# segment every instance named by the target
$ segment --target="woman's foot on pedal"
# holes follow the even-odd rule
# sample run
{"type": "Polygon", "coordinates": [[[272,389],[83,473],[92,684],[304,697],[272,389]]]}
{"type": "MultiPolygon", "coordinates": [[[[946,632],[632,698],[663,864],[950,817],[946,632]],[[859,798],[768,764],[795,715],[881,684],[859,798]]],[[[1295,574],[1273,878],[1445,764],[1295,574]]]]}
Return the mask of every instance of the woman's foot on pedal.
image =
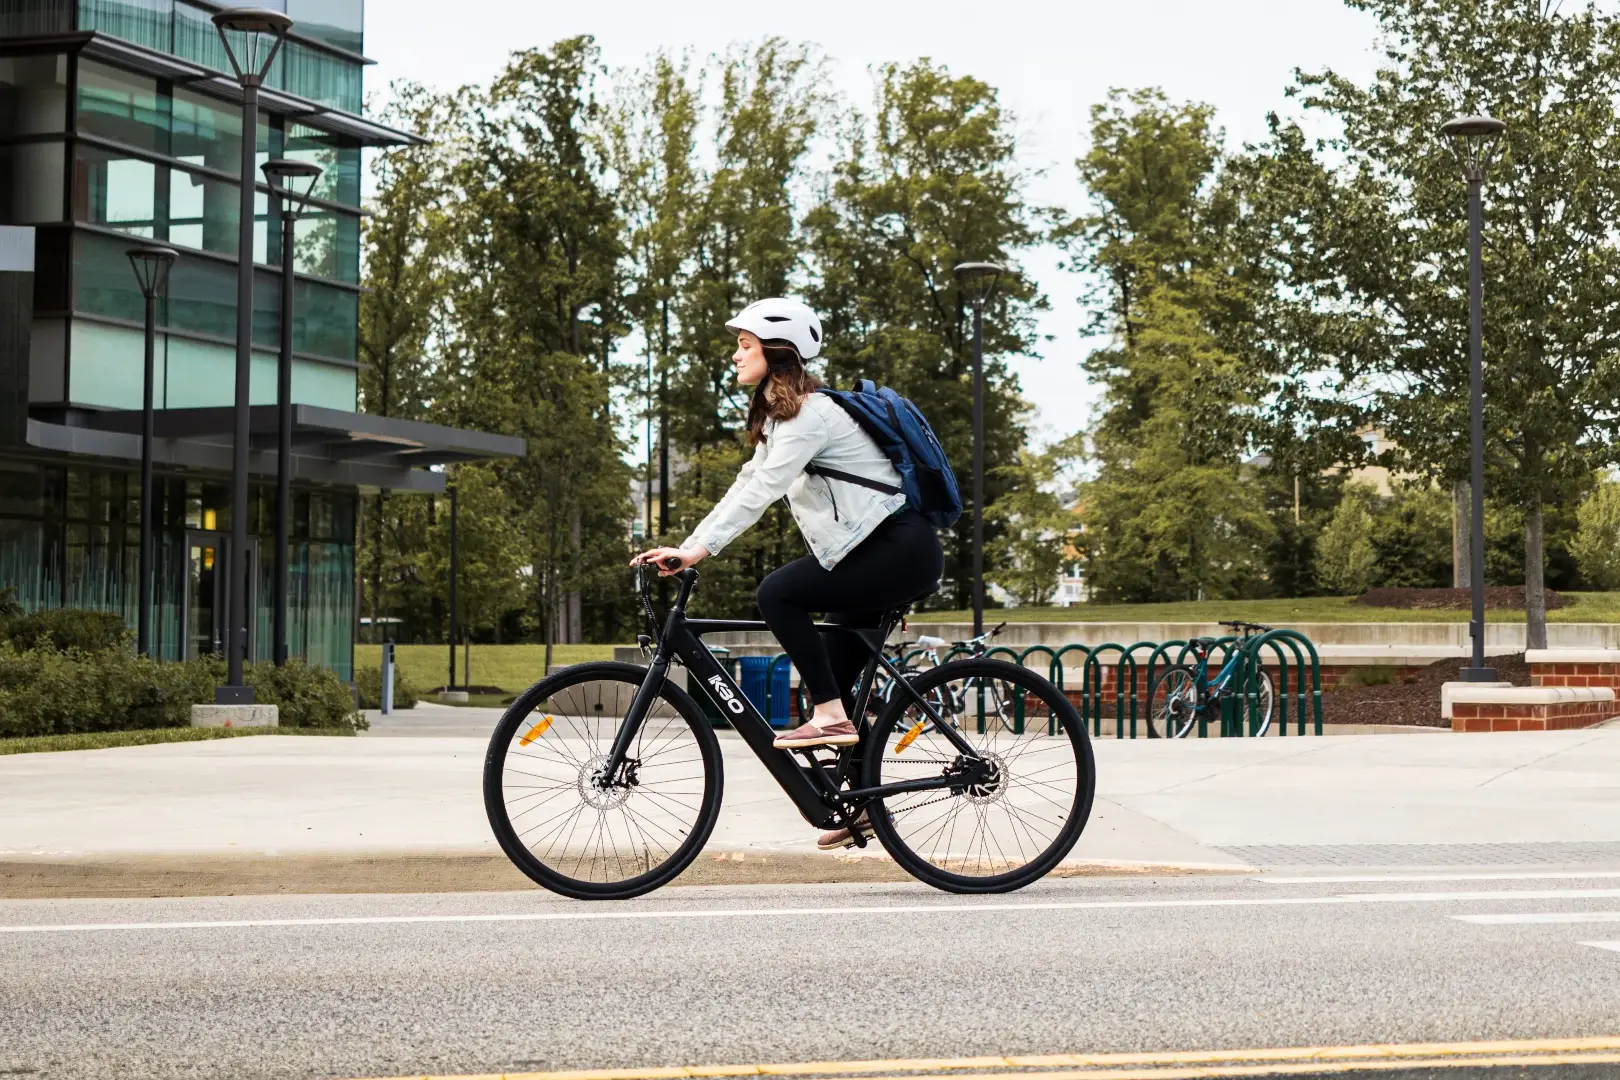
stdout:
{"type": "Polygon", "coordinates": [[[851,721],[844,719],[822,724],[812,721],[783,733],[775,739],[773,744],[776,749],[787,750],[807,749],[825,746],[849,746],[859,743],[859,733],[851,721]]]}
{"type": "MultiPolygon", "coordinates": [[[[827,850],[852,847],[856,842],[847,828],[838,828],[821,834],[817,842],[818,849],[827,850]]],[[[865,811],[855,820],[856,828],[863,838],[870,838],[875,834],[865,811]]]]}

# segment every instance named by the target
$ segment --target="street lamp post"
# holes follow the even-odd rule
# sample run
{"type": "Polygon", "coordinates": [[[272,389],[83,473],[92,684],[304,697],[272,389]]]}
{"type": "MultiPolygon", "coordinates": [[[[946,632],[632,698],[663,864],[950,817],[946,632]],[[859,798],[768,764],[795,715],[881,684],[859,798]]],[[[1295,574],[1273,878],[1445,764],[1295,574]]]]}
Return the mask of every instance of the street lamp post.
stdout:
{"type": "Polygon", "coordinates": [[[998,280],[1004,268],[998,264],[985,262],[968,262],[955,265],[954,273],[964,289],[969,292],[973,313],[973,534],[972,576],[974,636],[982,635],[984,596],[983,566],[984,446],[984,399],[982,322],[984,307],[993,294],[998,280]]]}
{"type": "Polygon", "coordinates": [[[458,601],[457,587],[459,574],[458,553],[458,489],[453,480],[448,486],[450,506],[449,535],[449,575],[448,586],[449,616],[448,631],[449,653],[449,673],[448,690],[455,691],[456,684],[455,650],[456,646],[458,601]]]}
{"type": "Polygon", "coordinates": [[[1468,116],[1450,120],[1441,127],[1463,169],[1468,186],[1468,230],[1470,350],[1470,444],[1471,468],[1470,579],[1472,606],[1470,629],[1472,641],[1472,664],[1459,672],[1463,681],[1484,682],[1496,681],[1495,670],[1485,666],[1484,647],[1485,631],[1483,565],[1484,552],[1483,531],[1484,510],[1482,324],[1482,189],[1485,169],[1506,126],[1502,121],[1486,116],[1468,116]]]}
{"type": "Polygon", "coordinates": [[[259,90],[293,22],[284,13],[259,9],[229,9],[216,13],[212,18],[243,94],[241,163],[239,173],[241,193],[238,249],[237,342],[234,397],[231,546],[228,561],[228,601],[230,617],[226,625],[227,683],[216,689],[216,702],[223,704],[251,704],[254,690],[244,684],[243,669],[248,639],[248,570],[250,565],[247,530],[251,384],[257,119],[259,90]]]}
{"type": "Polygon", "coordinates": [[[156,301],[158,296],[166,292],[171,269],[178,253],[167,247],[147,246],[131,249],[127,252],[145,301],[143,390],[140,487],[140,532],[138,566],[138,585],[137,648],[140,655],[149,657],[151,649],[151,615],[153,580],[154,515],[153,468],[156,301]]]}
{"type": "Polygon", "coordinates": [[[323,169],[313,163],[278,159],[267,162],[262,168],[272,191],[278,198],[282,223],[281,258],[282,280],[280,344],[277,374],[277,397],[278,419],[276,513],[276,568],[273,625],[273,658],[277,666],[284,665],[289,655],[288,614],[290,581],[289,562],[291,502],[290,492],[291,470],[295,226],[323,169]]]}

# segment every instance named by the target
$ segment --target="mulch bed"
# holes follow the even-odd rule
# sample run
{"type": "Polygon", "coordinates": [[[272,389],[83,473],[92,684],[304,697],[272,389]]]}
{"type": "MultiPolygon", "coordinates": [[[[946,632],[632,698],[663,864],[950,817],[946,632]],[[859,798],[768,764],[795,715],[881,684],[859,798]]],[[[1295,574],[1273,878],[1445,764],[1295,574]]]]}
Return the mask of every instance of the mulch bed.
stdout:
{"type": "MultiPolygon", "coordinates": [[[[1388,724],[1449,727],[1450,721],[1440,717],[1440,692],[1442,683],[1459,680],[1459,670],[1468,663],[1464,658],[1454,657],[1440,660],[1420,670],[1411,682],[1374,686],[1343,686],[1325,691],[1322,696],[1324,724],[1388,724]]],[[[1487,664],[1495,669],[1498,679],[1516,686],[1531,685],[1530,669],[1522,653],[1486,657],[1487,664]]]]}
{"type": "MultiPolygon", "coordinates": [[[[1472,605],[1472,592],[1468,589],[1424,588],[1375,588],[1350,601],[1358,605],[1411,610],[1470,610],[1472,605]]],[[[1526,610],[1526,589],[1522,586],[1510,587],[1487,587],[1484,591],[1486,609],[1526,610]]],[[[1546,610],[1553,610],[1566,606],[1567,601],[1555,591],[1549,589],[1544,591],[1546,610]]]]}

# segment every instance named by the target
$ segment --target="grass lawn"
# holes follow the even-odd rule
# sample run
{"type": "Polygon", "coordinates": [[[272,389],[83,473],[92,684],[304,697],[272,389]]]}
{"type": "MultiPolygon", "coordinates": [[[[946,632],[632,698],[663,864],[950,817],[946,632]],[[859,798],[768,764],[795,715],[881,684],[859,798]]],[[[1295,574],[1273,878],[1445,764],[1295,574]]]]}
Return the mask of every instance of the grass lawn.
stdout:
{"type": "Polygon", "coordinates": [[[346,736],[354,733],[346,729],[272,728],[236,728],[183,727],[126,731],[62,734],[30,737],[0,738],[0,755],[102,749],[164,743],[202,741],[226,738],[266,735],[283,735],[346,736]]]}
{"type": "MultiPolygon", "coordinates": [[[[457,684],[498,686],[512,694],[523,690],[543,676],[544,646],[531,644],[497,645],[474,645],[470,649],[470,679],[462,669],[463,651],[457,651],[457,684]]],[[[448,647],[444,645],[398,645],[395,650],[397,666],[404,679],[419,691],[429,691],[445,685],[448,677],[448,647]]],[[[553,647],[553,665],[558,666],[596,660],[612,660],[614,645],[559,645],[553,647]]],[[[357,668],[379,668],[381,661],[381,645],[356,645],[355,662],[357,668]]]]}
{"type": "MultiPolygon", "coordinates": [[[[1211,623],[1223,620],[1239,620],[1270,624],[1325,622],[1468,622],[1468,610],[1411,610],[1354,605],[1349,597],[1317,597],[1296,599],[1213,601],[1122,605],[1088,604],[1067,607],[987,609],[984,615],[988,626],[1004,620],[1015,622],[1186,622],[1211,623]]],[[[1561,593],[1568,605],[1548,613],[1548,622],[1620,622],[1620,593],[1561,593]]],[[[910,622],[971,622],[971,611],[932,611],[911,615],[910,622]]],[[[1526,613],[1507,609],[1486,611],[1487,622],[1523,622],[1526,613]]]]}

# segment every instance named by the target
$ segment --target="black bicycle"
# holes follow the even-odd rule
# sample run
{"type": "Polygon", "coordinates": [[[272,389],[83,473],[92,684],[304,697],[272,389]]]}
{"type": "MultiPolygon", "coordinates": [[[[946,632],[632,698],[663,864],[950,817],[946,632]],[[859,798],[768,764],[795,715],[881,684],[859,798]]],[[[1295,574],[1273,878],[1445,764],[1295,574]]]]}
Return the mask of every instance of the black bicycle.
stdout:
{"type": "Polygon", "coordinates": [[[1060,864],[1086,826],[1095,793],[1095,764],[1084,724],[1066,696],[1047,679],[1014,664],[980,657],[955,660],[906,678],[880,648],[910,605],[891,610],[875,631],[818,623],[820,632],[856,634],[871,656],[857,689],[856,713],[862,737],[858,746],[786,752],[773,748],[774,731],[700,641],[704,633],[764,630],[763,622],[687,618],[686,608],[698,575],[691,568],[678,573],[679,593],[660,627],[652,606],[645,567],[637,567],[637,587],[650,631],[640,639],[650,665],[603,662],[576,665],[549,676],[520,695],[497,725],[486,757],[483,782],[486,810],[496,837],[512,862],[539,885],[578,899],[620,899],[640,895],[672,881],[699,855],[716,822],[723,789],[722,755],[712,725],[689,693],[669,678],[671,663],[684,665],[689,681],[725,716],[814,829],[849,828],[861,847],[868,842],[855,821],[866,814],[882,846],[908,873],[942,890],[971,893],[1009,891],[1032,883],[1060,864]],[[865,705],[880,669],[898,691],[869,724],[865,705]]]}

